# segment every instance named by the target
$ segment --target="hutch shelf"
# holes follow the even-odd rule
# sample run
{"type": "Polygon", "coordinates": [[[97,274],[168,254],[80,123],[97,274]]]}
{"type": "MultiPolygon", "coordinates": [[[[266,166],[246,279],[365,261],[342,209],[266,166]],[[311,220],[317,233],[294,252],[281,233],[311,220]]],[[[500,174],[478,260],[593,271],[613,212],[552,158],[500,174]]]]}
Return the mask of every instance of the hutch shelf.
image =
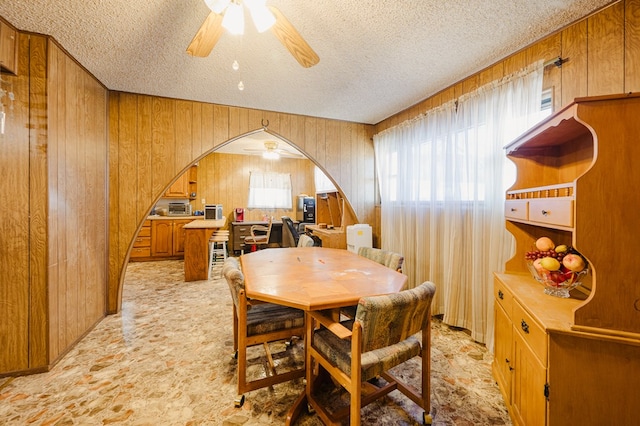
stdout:
{"type": "Polygon", "coordinates": [[[640,168],[634,163],[640,159],[640,93],[625,94],[577,99],[505,147],[508,158],[516,164],[517,180],[506,193],[505,208],[506,228],[515,237],[516,249],[515,256],[506,263],[504,273],[495,273],[495,356],[492,368],[514,423],[518,425],[564,425],[637,424],[636,407],[640,406],[640,393],[636,391],[640,368],[640,285],[634,269],[640,250],[640,192],[635,188],[640,181],[640,168]],[[543,294],[543,287],[531,277],[526,267],[525,254],[540,236],[548,236],[557,244],[573,246],[589,260],[591,273],[580,288],[572,291],[572,298],[563,299],[543,294]]]}

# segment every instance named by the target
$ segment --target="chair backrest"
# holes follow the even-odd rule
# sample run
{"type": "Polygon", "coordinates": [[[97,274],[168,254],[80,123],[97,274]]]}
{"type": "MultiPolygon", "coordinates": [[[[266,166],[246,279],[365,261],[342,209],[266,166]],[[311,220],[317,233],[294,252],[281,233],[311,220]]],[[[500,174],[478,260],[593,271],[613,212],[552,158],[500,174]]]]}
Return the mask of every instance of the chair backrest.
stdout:
{"type": "Polygon", "coordinates": [[[390,346],[400,342],[422,330],[429,325],[430,317],[430,307],[436,288],[434,284],[428,281],[415,288],[387,295],[375,296],[361,298],[358,304],[355,317],[355,321],[359,322],[362,326],[362,352],[367,352],[372,350],[390,346]]]}
{"type": "Polygon", "coordinates": [[[293,222],[291,218],[287,216],[282,216],[281,219],[283,223],[283,235],[286,234],[289,240],[289,246],[293,247],[297,246],[299,239],[299,234],[295,227],[293,222]]]}
{"type": "Polygon", "coordinates": [[[240,269],[240,266],[237,258],[229,257],[224,262],[222,270],[222,273],[226,280],[228,284],[231,294],[236,310],[238,309],[239,299],[238,294],[240,290],[244,289],[244,276],[240,269]]]}
{"type": "Polygon", "coordinates": [[[397,253],[385,250],[375,248],[365,247],[359,247],[358,252],[359,255],[367,258],[392,269],[401,272],[404,259],[402,255],[397,253]]]}
{"type": "Polygon", "coordinates": [[[273,221],[272,217],[269,217],[267,228],[266,238],[268,242],[270,238],[270,234],[272,229],[273,223],[273,221]]]}
{"type": "Polygon", "coordinates": [[[306,234],[301,234],[298,241],[297,247],[313,247],[314,245],[314,240],[306,234]]]}

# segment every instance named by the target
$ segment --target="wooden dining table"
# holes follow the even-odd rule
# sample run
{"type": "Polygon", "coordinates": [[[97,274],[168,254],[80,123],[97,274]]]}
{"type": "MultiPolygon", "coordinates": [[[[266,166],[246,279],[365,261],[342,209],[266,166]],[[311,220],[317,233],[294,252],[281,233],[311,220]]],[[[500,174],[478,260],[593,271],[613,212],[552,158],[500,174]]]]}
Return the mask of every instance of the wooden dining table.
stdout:
{"type": "MultiPolygon", "coordinates": [[[[346,250],[316,247],[270,248],[242,255],[240,259],[245,280],[245,291],[248,298],[260,300],[310,311],[333,309],[356,305],[362,297],[396,293],[403,289],[407,281],[407,276],[371,260],[346,250]]],[[[299,415],[306,402],[306,393],[303,392],[288,412],[286,424],[291,424],[299,415]]],[[[305,341],[305,352],[309,342],[305,341]]]]}

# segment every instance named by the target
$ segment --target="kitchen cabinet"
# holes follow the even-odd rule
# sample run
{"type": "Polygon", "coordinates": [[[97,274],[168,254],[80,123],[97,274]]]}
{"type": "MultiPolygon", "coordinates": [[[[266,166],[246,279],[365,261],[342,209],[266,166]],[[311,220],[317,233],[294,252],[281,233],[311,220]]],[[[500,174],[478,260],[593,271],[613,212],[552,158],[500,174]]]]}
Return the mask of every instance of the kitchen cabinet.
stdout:
{"type": "Polygon", "coordinates": [[[152,258],[181,258],[184,254],[184,233],[183,226],[195,219],[191,218],[189,219],[158,219],[152,220],[150,245],[151,245],[150,254],[152,258]]]}
{"type": "Polygon", "coordinates": [[[146,258],[151,256],[151,220],[146,220],[143,224],[141,229],[136,237],[130,256],[131,259],[146,258]]]}
{"type": "Polygon", "coordinates": [[[4,72],[8,72],[17,76],[18,70],[18,44],[17,31],[13,28],[1,20],[0,21],[0,66],[4,72]]]}
{"type": "Polygon", "coordinates": [[[640,395],[634,391],[640,372],[640,292],[633,272],[639,247],[638,240],[640,198],[632,182],[640,182],[640,170],[635,163],[640,156],[640,119],[640,94],[624,94],[579,99],[545,120],[505,147],[509,159],[517,166],[516,182],[507,190],[505,204],[505,227],[515,237],[515,256],[506,262],[504,273],[495,273],[495,356],[491,370],[501,390],[515,425],[632,424],[638,422],[632,408],[640,405],[640,395]],[[564,299],[544,294],[542,285],[532,278],[526,266],[525,255],[542,235],[549,237],[556,243],[575,247],[589,262],[591,272],[570,298],[564,299]]]}
{"type": "Polygon", "coordinates": [[[196,199],[197,191],[197,164],[191,167],[176,180],[164,193],[163,198],[176,198],[194,200],[196,199]]]}
{"type": "Polygon", "coordinates": [[[188,198],[189,185],[189,181],[188,172],[179,177],[165,192],[163,197],[166,198],[182,198],[180,199],[188,198]]]}

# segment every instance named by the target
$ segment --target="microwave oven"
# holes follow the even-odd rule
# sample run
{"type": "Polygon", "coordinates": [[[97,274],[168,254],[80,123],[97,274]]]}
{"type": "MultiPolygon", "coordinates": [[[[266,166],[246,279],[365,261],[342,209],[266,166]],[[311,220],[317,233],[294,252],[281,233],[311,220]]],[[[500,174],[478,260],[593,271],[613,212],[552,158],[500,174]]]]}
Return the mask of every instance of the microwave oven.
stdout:
{"type": "Polygon", "coordinates": [[[169,203],[168,210],[168,216],[191,216],[191,205],[188,203],[169,203]]]}
{"type": "Polygon", "coordinates": [[[219,220],[223,218],[223,206],[220,204],[206,204],[204,208],[204,220],[219,220]]]}

